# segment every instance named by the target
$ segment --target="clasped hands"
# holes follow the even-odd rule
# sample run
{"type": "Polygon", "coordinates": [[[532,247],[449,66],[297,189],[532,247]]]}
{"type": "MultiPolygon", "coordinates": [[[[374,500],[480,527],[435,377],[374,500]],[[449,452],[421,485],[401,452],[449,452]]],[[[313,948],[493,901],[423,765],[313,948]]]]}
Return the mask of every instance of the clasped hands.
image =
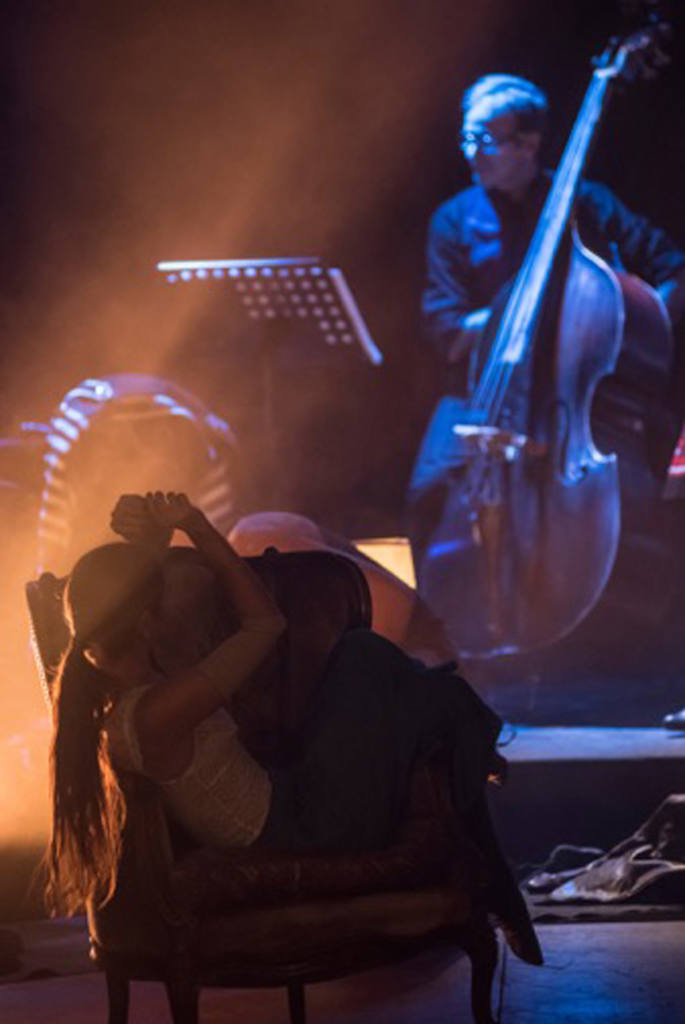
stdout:
{"type": "Polygon", "coordinates": [[[144,495],[124,494],[119,498],[111,515],[111,529],[129,542],[162,549],[169,545],[174,529],[186,529],[196,519],[203,515],[190,502],[184,493],[156,491],[144,495]]]}

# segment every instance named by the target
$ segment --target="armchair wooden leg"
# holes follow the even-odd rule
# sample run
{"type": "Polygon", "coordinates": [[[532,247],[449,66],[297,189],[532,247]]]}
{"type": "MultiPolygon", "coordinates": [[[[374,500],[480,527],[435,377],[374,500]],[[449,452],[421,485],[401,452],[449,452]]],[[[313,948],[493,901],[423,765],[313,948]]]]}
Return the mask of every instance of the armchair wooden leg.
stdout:
{"type": "Polygon", "coordinates": [[[109,967],[105,971],[108,1000],[108,1024],[127,1024],[129,1008],[129,980],[127,976],[114,968],[109,967]]]}
{"type": "Polygon", "coordinates": [[[474,1024],[498,1024],[492,1014],[492,986],[498,958],[498,944],[494,930],[485,915],[470,927],[463,944],[471,962],[471,1001],[474,1024]]]}
{"type": "Polygon", "coordinates": [[[288,985],[288,999],[290,1018],[291,1024],[306,1024],[306,1009],[304,985],[296,982],[288,985]]]}
{"type": "Polygon", "coordinates": [[[199,1004],[199,989],[194,976],[190,971],[180,970],[170,975],[165,984],[173,1024],[198,1024],[199,1004]]]}

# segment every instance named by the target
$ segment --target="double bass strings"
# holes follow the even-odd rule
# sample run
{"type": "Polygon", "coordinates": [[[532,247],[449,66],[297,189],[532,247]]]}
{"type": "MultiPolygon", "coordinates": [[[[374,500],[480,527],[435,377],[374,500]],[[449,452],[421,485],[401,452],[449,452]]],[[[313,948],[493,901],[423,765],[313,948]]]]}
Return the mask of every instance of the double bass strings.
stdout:
{"type": "Polygon", "coordinates": [[[494,342],[481,378],[474,392],[472,408],[484,410],[488,421],[492,422],[498,415],[515,367],[523,358],[531,342],[533,331],[554,260],[569,216],[577,184],[591,140],[600,118],[608,85],[615,74],[615,67],[596,69],[569,140],[531,242],[496,333],[494,342]]]}

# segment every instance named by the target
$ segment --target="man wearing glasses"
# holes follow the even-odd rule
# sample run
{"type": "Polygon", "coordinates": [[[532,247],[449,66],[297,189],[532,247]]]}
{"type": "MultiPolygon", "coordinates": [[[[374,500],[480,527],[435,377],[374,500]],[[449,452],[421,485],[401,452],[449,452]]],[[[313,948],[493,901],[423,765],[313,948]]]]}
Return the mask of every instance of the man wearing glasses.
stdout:
{"type": "MultiPolygon", "coordinates": [[[[421,304],[426,335],[453,369],[452,385],[459,390],[469,390],[468,357],[479,334],[488,319],[492,300],[503,285],[513,278],[522,261],[546,197],[552,175],[540,167],[540,151],[547,115],[547,98],[539,88],[522,78],[508,75],[486,75],[469,88],[464,95],[461,150],[470,167],[473,185],[441,204],[431,218],[427,242],[427,276],[421,304]]],[[[685,254],[665,234],[626,208],[607,187],[589,182],[581,182],[574,209],[582,242],[614,268],[636,274],[658,289],[675,324],[685,311],[685,254]]]]}
{"type": "MultiPolygon", "coordinates": [[[[550,187],[552,174],[541,166],[540,151],[547,115],[547,98],[533,83],[511,75],[488,75],[475,82],[463,95],[461,149],[471,171],[472,185],[441,204],[431,218],[427,240],[427,271],[422,300],[423,332],[449,367],[446,391],[462,395],[471,393],[475,383],[475,346],[490,316],[491,305],[500,289],[515,276],[523,260],[550,187]]],[[[658,290],[673,325],[685,314],[685,253],[662,231],[629,210],[603,185],[581,181],[575,198],[574,215],[582,243],[615,269],[634,273],[658,290]]],[[[427,520],[436,515],[432,494],[419,488],[410,493],[419,548],[430,533],[427,520]]],[[[663,720],[667,727],[685,729],[685,708],[663,720]]],[[[656,476],[651,485],[658,506],[661,485],[656,476]]],[[[431,447],[430,427],[422,449],[431,447]]],[[[680,410],[674,407],[674,420],[680,410]]]]}

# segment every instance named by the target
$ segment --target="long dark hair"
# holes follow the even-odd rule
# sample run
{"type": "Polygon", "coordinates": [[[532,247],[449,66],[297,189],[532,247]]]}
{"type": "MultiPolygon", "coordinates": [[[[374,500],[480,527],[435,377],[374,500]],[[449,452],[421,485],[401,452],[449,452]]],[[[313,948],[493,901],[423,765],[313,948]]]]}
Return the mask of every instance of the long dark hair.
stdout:
{"type": "Polygon", "coordinates": [[[121,543],[113,543],[94,549],[77,561],[65,589],[64,614],[71,627],[71,641],[59,667],[54,687],[53,708],[53,738],[50,763],[52,810],[52,830],[46,857],[46,900],[52,913],[75,913],[91,900],[101,905],[110,898],[115,888],[125,814],[125,801],[110,759],[104,726],[106,714],[116,694],[114,680],[87,660],[86,649],[96,642],[110,657],[124,652],[134,639],[142,612],[155,606],[161,594],[162,578],[158,560],[145,548],[121,543]]]}

